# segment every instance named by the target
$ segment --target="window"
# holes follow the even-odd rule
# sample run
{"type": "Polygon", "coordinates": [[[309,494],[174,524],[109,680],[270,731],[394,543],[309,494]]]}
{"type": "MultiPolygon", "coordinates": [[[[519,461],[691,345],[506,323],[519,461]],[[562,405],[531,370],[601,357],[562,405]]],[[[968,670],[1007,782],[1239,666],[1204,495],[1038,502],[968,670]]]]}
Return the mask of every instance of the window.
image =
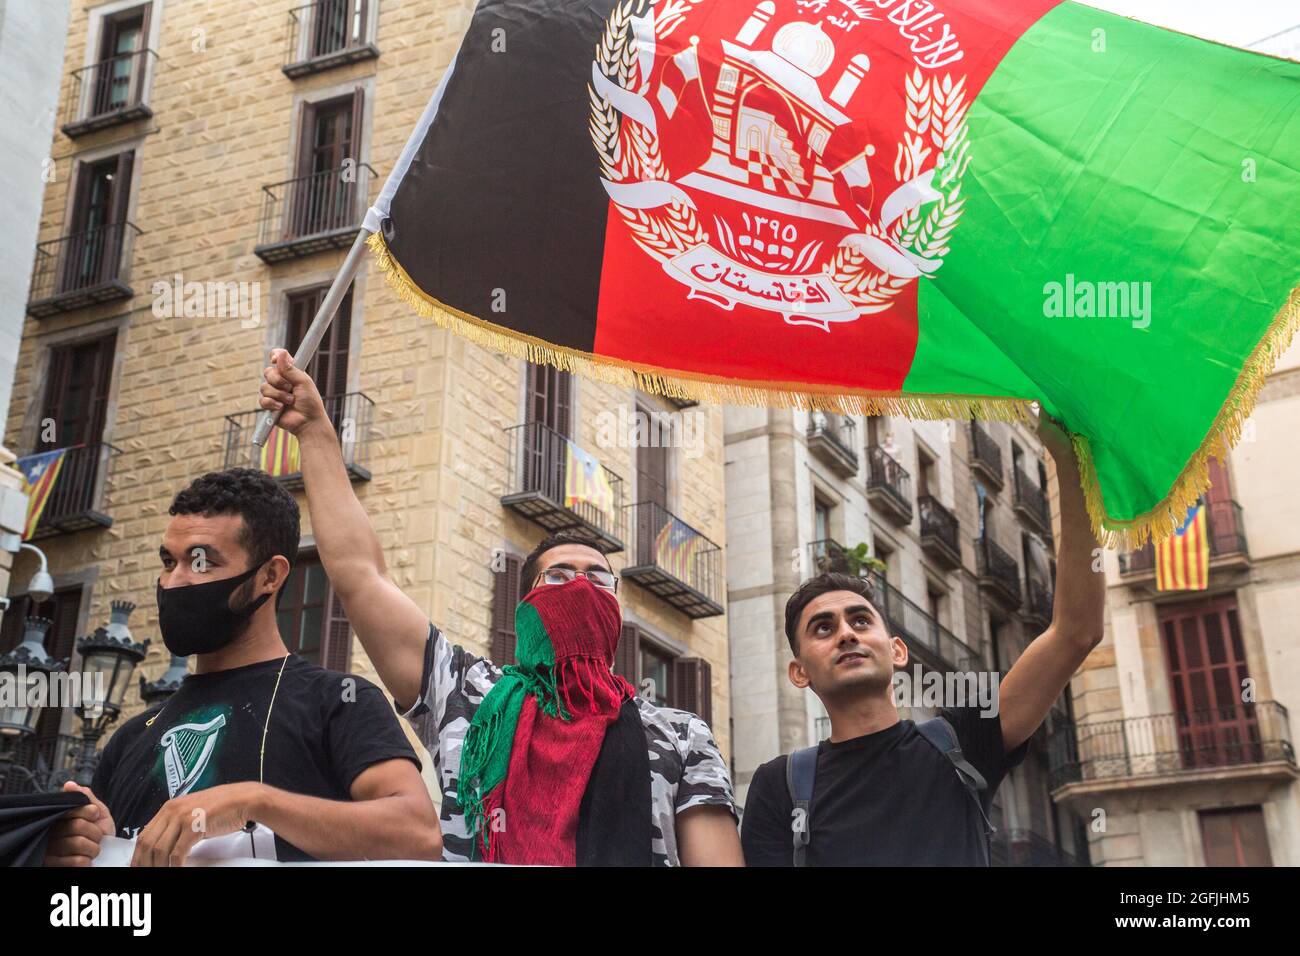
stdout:
{"type": "Polygon", "coordinates": [[[924,451],[918,448],[918,497],[937,496],[938,484],[935,475],[935,459],[924,451]]]}
{"type": "Polygon", "coordinates": [[[311,16],[309,57],[322,57],[339,52],[363,41],[366,28],[366,0],[317,0],[311,16]]]}
{"type": "Polygon", "coordinates": [[[819,498],[814,497],[814,541],[824,541],[830,538],[831,507],[819,498]]]}
{"type": "Polygon", "coordinates": [[[1259,805],[1221,810],[1199,812],[1205,860],[1205,866],[1272,866],[1262,809],[1259,805]]]}
{"type": "Polygon", "coordinates": [[[128,237],[126,221],[134,153],[127,151],[105,159],[78,163],[69,233],[64,242],[58,289],[60,293],[76,291],[112,282],[122,276],[125,243],[128,237]]]}
{"type": "Polygon", "coordinates": [[[291,194],[291,206],[287,229],[288,239],[354,227],[359,213],[359,204],[365,197],[359,167],[364,95],[359,87],[351,95],[306,105],[303,111],[296,185],[291,194]]]}
{"type": "Polygon", "coordinates": [[[516,640],[514,620],[516,607],[521,597],[519,578],[523,561],[521,557],[508,553],[504,555],[503,568],[494,572],[491,648],[491,659],[499,668],[516,662],[516,640]]]}
{"type": "Polygon", "coordinates": [[[639,652],[640,662],[639,680],[636,686],[639,693],[659,706],[671,706],[669,702],[672,698],[671,692],[672,656],[659,651],[643,641],[639,652]]]}
{"type": "Polygon", "coordinates": [[[636,491],[638,502],[650,502],[666,510],[668,498],[668,454],[667,441],[670,436],[664,434],[664,430],[655,425],[656,413],[639,405],[635,411],[648,423],[637,444],[636,451],[637,484],[636,491]]]}
{"type": "Polygon", "coordinates": [[[148,32],[149,5],[145,4],[107,16],[102,21],[98,62],[93,87],[89,115],[96,116],[115,111],[140,100],[143,91],[144,61],[140,54],[146,49],[148,32]]]}
{"type": "Polygon", "coordinates": [[[96,509],[100,473],[107,461],[107,448],[103,443],[117,335],[113,334],[92,340],[51,348],[41,417],[32,453],[66,449],[59,474],[42,513],[42,527],[96,509]]]}
{"type": "MultiPolygon", "coordinates": [[[[347,388],[347,378],[353,289],[349,288],[338,308],[337,312],[307,369],[319,389],[328,411],[337,428],[347,388]]],[[[288,298],[287,349],[296,353],[324,299],[329,287],[321,287],[290,294],[288,298]]]]}
{"type": "Polygon", "coordinates": [[[289,651],[330,670],[346,672],[350,669],[351,629],[340,601],[330,584],[317,555],[300,555],[277,598],[277,626],[289,651]]]}
{"type": "Polygon", "coordinates": [[[1256,714],[1241,703],[1241,690],[1248,673],[1235,595],[1181,604],[1157,606],[1157,614],[1173,696],[1179,748],[1184,768],[1238,764],[1262,759],[1256,714]]]}
{"type": "Polygon", "coordinates": [[[537,423],[565,437],[570,436],[572,374],[561,371],[550,365],[529,363],[527,367],[527,377],[526,420],[530,423],[537,423]]]}
{"type": "Polygon", "coordinates": [[[644,694],[651,689],[656,704],[694,713],[711,725],[712,717],[711,665],[702,658],[680,657],[644,638],[641,629],[634,624],[624,623],[616,654],[614,671],[629,681],[638,693],[644,694]],[[653,687],[642,688],[642,680],[653,679],[653,687]]]}

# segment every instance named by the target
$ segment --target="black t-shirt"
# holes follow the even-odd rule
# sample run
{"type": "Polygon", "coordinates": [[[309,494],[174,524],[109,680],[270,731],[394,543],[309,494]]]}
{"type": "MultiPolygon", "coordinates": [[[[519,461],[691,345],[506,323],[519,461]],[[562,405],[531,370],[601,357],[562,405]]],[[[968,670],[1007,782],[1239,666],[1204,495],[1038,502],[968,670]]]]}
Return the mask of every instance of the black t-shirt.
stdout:
{"type": "MultiPolygon", "coordinates": [[[[399,757],[420,764],[383,692],[363,678],[328,671],[292,654],[280,674],[283,657],[219,672],[188,675],[173,697],[127,722],[109,738],[90,789],[106,804],[122,837],[135,837],[169,798],[223,784],[258,780],[264,727],[266,734],[263,783],[283,790],[326,799],[349,800],[351,784],[368,766],[399,757]],[[268,728],[267,710],[275,694],[268,728]]],[[[308,855],[276,835],[276,847],[279,860],[311,860],[308,855]]]]}
{"type": "MultiPolygon", "coordinates": [[[[902,720],[885,730],[837,743],[824,740],[818,745],[817,768],[810,810],[811,838],[805,861],[808,866],[898,866],[981,865],[982,859],[983,822],[949,759],[922,737],[912,720],[902,720]]],[[[793,805],[786,783],[787,756],[783,755],[757,768],[743,810],[741,833],[745,860],[749,866],[793,866],[793,805]]],[[[986,811],[1004,774],[1024,758],[1026,743],[1005,755],[999,717],[981,717],[977,707],[942,710],[956,732],[964,755],[984,775],[989,788],[981,795],[986,811]]]]}

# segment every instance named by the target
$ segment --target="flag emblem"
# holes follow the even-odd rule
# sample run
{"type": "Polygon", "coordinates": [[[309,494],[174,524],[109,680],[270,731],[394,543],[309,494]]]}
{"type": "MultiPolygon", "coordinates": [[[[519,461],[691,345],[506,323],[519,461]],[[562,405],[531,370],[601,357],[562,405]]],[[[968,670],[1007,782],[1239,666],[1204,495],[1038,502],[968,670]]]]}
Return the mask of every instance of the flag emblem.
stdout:
{"type": "Polygon", "coordinates": [[[23,492],[28,495],[28,504],[23,539],[30,540],[38,526],[48,500],[61,471],[67,449],[58,449],[21,458],[15,462],[15,466],[24,476],[23,492]]]}
{"type": "Polygon", "coordinates": [[[694,572],[696,559],[706,546],[705,539],[683,522],[674,516],[669,516],[666,522],[656,536],[655,548],[656,562],[660,568],[667,571],[683,583],[692,584],[698,579],[694,572]]]}
{"type": "Polygon", "coordinates": [[[589,506],[604,516],[607,527],[612,525],[615,507],[613,490],[604,469],[594,457],[571,441],[566,440],[565,485],[564,505],[570,509],[580,504],[589,506]]]}
{"type": "Polygon", "coordinates": [[[1189,508],[1186,520],[1178,531],[1155,544],[1157,590],[1204,590],[1208,588],[1209,548],[1207,530],[1206,505],[1200,504],[1189,508]]]}
{"type": "MultiPolygon", "coordinates": [[[[924,76],[918,64],[902,81],[907,94],[890,129],[871,91],[873,55],[881,61],[874,72],[888,73],[887,58],[863,42],[867,24],[879,19],[863,5],[850,4],[820,20],[814,13],[826,4],[777,5],[770,0],[701,15],[698,2],[660,7],[645,0],[622,0],[609,16],[592,65],[590,129],[600,162],[601,182],[638,247],[684,287],[685,295],[732,313],[738,304],[781,315],[786,323],[823,329],[886,309],[902,290],[941,267],[947,240],[961,216],[960,179],[969,162],[965,76],[947,72],[924,76]],[[848,48],[834,71],[838,43],[848,48]]],[[[880,30],[875,36],[904,47],[904,36],[880,30]]]]}
{"type": "Polygon", "coordinates": [[[297,474],[301,471],[299,445],[297,439],[290,433],[279,427],[274,427],[259,452],[259,468],[272,477],[281,477],[297,474]]]}

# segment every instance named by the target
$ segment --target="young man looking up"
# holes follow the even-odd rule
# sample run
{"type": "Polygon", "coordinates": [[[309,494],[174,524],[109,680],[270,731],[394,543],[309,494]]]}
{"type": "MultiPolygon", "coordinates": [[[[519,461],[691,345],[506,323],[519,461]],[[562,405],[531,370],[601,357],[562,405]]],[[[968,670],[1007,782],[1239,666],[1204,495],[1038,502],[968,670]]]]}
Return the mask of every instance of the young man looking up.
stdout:
{"type": "Polygon", "coordinates": [[[436,814],[413,751],[381,690],[362,678],[327,671],[288,651],[277,624],[275,598],[288,578],[298,552],[300,511],[292,496],[270,476],[250,469],[232,469],[199,477],[174,498],[159,550],[161,569],[156,590],[161,635],[170,652],[195,658],[195,669],[169,699],[126,722],[110,737],[89,788],[67,784],[92,800],[56,824],[47,847],[46,865],[89,865],[106,835],[137,838],[132,865],[180,866],[198,842],[259,823],[273,831],[279,860],[441,859],[441,843],[436,814]]]}
{"type": "Polygon", "coordinates": [[[988,860],[983,818],[1005,773],[1023,758],[1025,744],[1089,652],[1103,637],[1104,577],[1092,569],[1095,541],[1087,516],[1075,458],[1067,436],[1044,421],[1039,430],[1056,463],[1060,492],[1061,535],[1052,623],[1026,649],[1000,684],[995,714],[978,706],[950,707],[941,713],[954,730],[963,756],[986,781],[978,808],[949,758],[926,739],[911,720],[900,720],[892,688],[894,672],[908,667],[907,645],[891,633],[869,586],[859,578],[829,573],[805,582],[786,604],[786,632],[794,658],[787,669],[791,683],[811,689],[824,704],[831,721],[831,737],[817,746],[810,805],[800,821],[786,779],[788,754],[758,767],[744,807],[742,838],[747,865],[790,866],[794,861],[794,827],[810,821],[805,865],[982,865],[988,860]]]}
{"type": "Polygon", "coordinates": [[[441,815],[447,858],[555,865],[741,865],[742,860],[729,773],[706,724],[697,715],[653,705],[611,671],[621,627],[618,581],[604,555],[589,545],[561,535],[546,538],[524,561],[520,582],[521,600],[515,611],[517,664],[504,669],[453,644],[387,576],[382,548],[348,480],[336,435],[314,383],[282,349],[273,350],[262,388],[262,408],[283,411],[279,424],[299,438],[303,474],[320,558],[378,672],[433,756],[443,792],[441,815]]]}

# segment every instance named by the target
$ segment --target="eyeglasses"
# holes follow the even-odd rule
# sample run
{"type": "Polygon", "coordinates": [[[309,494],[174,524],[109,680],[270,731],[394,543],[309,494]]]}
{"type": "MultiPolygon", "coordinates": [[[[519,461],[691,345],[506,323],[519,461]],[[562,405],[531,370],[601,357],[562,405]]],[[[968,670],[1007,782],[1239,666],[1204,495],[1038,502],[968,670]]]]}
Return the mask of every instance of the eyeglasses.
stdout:
{"type": "Polygon", "coordinates": [[[617,593],[618,578],[610,571],[603,569],[591,569],[584,571],[577,571],[573,569],[561,567],[551,567],[541,572],[539,576],[544,585],[560,585],[573,581],[579,574],[583,575],[595,586],[617,593]]]}

